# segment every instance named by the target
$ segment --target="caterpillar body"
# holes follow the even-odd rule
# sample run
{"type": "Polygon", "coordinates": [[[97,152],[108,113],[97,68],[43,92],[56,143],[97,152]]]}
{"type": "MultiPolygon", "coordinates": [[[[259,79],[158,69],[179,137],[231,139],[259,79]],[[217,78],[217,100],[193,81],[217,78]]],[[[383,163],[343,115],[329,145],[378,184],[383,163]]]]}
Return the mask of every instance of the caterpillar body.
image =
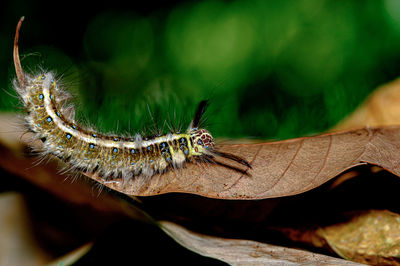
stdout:
{"type": "Polygon", "coordinates": [[[61,88],[52,72],[31,75],[24,72],[20,63],[18,43],[20,27],[24,18],[22,17],[17,26],[14,42],[14,62],[17,78],[14,82],[14,87],[27,112],[25,119],[28,130],[34,133],[35,138],[42,140],[43,144],[42,154],[47,155],[52,154],[66,162],[69,168],[95,174],[105,178],[122,177],[124,181],[139,175],[148,177],[181,167],[187,162],[218,163],[216,157],[223,157],[237,162],[249,168],[252,166],[245,160],[235,155],[221,152],[216,149],[213,137],[207,130],[199,127],[201,119],[208,105],[207,101],[202,101],[197,108],[194,118],[185,132],[173,132],[163,135],[148,137],[143,137],[139,134],[126,137],[104,134],[79,126],[74,119],[75,114],[73,106],[67,104],[72,95],[61,88]]]}

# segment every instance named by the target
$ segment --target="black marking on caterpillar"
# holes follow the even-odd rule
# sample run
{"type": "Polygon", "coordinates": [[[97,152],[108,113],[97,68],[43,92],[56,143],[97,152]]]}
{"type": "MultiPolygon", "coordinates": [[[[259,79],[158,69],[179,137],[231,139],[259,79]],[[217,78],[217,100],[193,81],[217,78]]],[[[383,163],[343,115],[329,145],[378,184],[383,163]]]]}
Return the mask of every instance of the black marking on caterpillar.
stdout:
{"type": "Polygon", "coordinates": [[[251,168],[250,163],[236,155],[226,153],[216,150],[213,137],[207,130],[200,128],[201,120],[208,105],[208,101],[202,101],[198,106],[193,119],[185,133],[171,133],[154,137],[143,137],[139,134],[127,137],[108,135],[84,128],[76,123],[74,119],[75,114],[73,106],[67,105],[71,95],[58,85],[52,72],[43,73],[38,75],[30,75],[24,72],[20,63],[18,43],[20,28],[24,17],[22,17],[17,26],[14,42],[13,56],[17,78],[14,82],[14,87],[27,112],[25,119],[28,130],[34,133],[36,139],[42,140],[43,146],[42,155],[52,154],[67,163],[72,169],[96,174],[104,178],[122,177],[125,182],[134,176],[150,177],[159,173],[180,168],[187,162],[194,162],[199,161],[207,163],[213,163],[247,174],[246,171],[217,161],[216,157],[220,157],[237,162],[247,168],[251,168]]]}

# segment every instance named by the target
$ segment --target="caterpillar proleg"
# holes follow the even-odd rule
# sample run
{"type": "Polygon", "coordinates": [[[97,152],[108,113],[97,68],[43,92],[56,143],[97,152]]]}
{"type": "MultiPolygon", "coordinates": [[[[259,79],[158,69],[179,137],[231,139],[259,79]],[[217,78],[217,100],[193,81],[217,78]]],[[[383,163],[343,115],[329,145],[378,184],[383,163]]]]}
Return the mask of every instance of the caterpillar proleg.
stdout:
{"type": "MultiPolygon", "coordinates": [[[[218,156],[234,161],[246,167],[246,169],[251,168],[250,163],[236,155],[225,153],[217,150],[212,135],[205,129],[200,127],[202,117],[208,105],[208,101],[202,101],[198,106],[193,119],[185,132],[173,132],[163,135],[148,137],[144,137],[139,134],[131,136],[124,136],[108,135],[85,128],[76,122],[74,108],[67,102],[72,96],[62,88],[52,72],[41,73],[36,75],[27,74],[22,68],[19,56],[19,49],[18,44],[20,27],[24,18],[22,17],[17,26],[14,42],[14,63],[17,78],[14,82],[14,88],[17,93],[27,112],[25,119],[28,130],[34,133],[36,139],[42,140],[43,144],[42,155],[55,155],[67,164],[69,168],[94,174],[106,178],[121,177],[125,180],[141,175],[145,177],[149,177],[182,167],[186,163],[194,163],[198,162],[211,163],[218,163],[218,156]]],[[[232,169],[236,168],[221,164],[232,169]]],[[[245,170],[236,169],[240,171],[245,172],[245,170]]]]}

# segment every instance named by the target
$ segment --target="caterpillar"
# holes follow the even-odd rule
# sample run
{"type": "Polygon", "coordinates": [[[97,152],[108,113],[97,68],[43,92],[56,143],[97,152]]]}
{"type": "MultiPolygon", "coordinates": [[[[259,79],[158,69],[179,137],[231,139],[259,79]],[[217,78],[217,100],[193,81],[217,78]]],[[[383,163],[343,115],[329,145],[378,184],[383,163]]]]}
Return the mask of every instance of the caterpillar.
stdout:
{"type": "MultiPolygon", "coordinates": [[[[92,173],[104,178],[122,177],[124,181],[140,175],[148,178],[156,174],[161,174],[182,167],[187,163],[194,163],[198,162],[219,164],[217,158],[220,157],[237,162],[247,168],[251,168],[250,163],[238,156],[216,150],[215,142],[210,132],[200,126],[202,117],[208,105],[208,101],[201,101],[197,108],[193,119],[185,132],[173,132],[163,135],[144,137],[139,134],[131,136],[120,136],[105,134],[80,126],[75,120],[75,114],[74,107],[68,104],[72,96],[62,88],[52,72],[45,72],[35,75],[25,73],[21,66],[18,43],[20,30],[24,17],[18,21],[15,36],[13,54],[16,77],[13,83],[15,89],[26,111],[25,122],[27,129],[34,133],[34,138],[43,141],[42,156],[54,155],[66,163],[69,169],[92,173]]],[[[221,165],[246,173],[246,171],[221,163],[221,165]]]]}

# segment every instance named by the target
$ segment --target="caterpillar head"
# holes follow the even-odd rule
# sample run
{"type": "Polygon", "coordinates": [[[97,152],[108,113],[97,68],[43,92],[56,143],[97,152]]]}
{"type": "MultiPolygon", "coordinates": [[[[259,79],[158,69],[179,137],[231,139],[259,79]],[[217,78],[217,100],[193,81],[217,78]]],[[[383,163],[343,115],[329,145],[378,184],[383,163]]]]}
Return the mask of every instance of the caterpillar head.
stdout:
{"type": "Polygon", "coordinates": [[[202,101],[198,106],[193,119],[187,131],[192,141],[193,145],[193,150],[192,154],[198,156],[205,155],[208,160],[214,162],[214,163],[223,165],[232,169],[245,173],[247,172],[232,166],[228,166],[219,162],[215,160],[216,157],[225,158],[236,162],[249,168],[251,168],[251,164],[244,159],[238,156],[232,154],[219,151],[215,149],[215,143],[213,137],[206,129],[198,128],[201,123],[202,117],[208,105],[208,101],[202,101]]]}
{"type": "Polygon", "coordinates": [[[205,149],[206,150],[208,151],[213,149],[215,145],[215,144],[214,140],[212,136],[207,130],[203,129],[201,129],[193,128],[190,132],[190,136],[193,144],[193,148],[195,152],[195,155],[200,155],[206,153],[205,149]]]}

